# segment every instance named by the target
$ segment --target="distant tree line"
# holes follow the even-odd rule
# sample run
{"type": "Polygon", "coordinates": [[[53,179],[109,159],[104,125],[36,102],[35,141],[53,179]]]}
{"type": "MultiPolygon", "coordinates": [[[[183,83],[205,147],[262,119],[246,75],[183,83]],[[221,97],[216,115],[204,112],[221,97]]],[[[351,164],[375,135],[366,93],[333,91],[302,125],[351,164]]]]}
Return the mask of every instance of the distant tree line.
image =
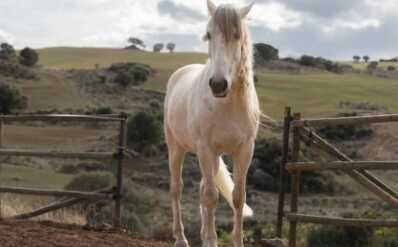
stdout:
{"type": "MultiPolygon", "coordinates": [[[[146,46],[143,40],[135,37],[131,37],[126,41],[131,45],[129,45],[125,48],[128,49],[142,50],[146,48],[146,46]]],[[[166,48],[170,53],[174,52],[175,48],[176,48],[176,44],[172,42],[170,42],[166,44],[162,43],[155,43],[152,48],[153,52],[160,52],[166,48]]]]}

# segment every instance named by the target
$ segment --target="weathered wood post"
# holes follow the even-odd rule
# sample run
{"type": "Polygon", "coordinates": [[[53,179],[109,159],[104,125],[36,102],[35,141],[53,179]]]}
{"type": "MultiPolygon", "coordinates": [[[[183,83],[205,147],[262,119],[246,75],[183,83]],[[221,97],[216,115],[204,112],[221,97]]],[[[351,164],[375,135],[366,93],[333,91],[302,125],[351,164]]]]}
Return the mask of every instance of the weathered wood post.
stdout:
{"type": "MultiPolygon", "coordinates": [[[[298,171],[291,174],[291,206],[290,211],[292,214],[296,214],[298,210],[298,200],[300,185],[300,172],[298,171]]],[[[292,158],[292,162],[296,162],[299,160],[300,142],[300,136],[299,127],[295,126],[293,129],[293,137],[292,158]]],[[[289,247],[296,247],[297,233],[297,220],[290,220],[289,235],[289,247]]],[[[295,113],[293,117],[295,121],[296,120],[301,120],[301,113],[295,113]]]]}
{"type": "Polygon", "coordinates": [[[283,219],[284,215],[285,190],[284,186],[286,175],[286,170],[285,168],[288,161],[289,146],[290,132],[290,124],[292,120],[291,111],[291,107],[286,107],[285,110],[284,122],[283,139],[282,156],[282,160],[280,165],[279,184],[279,194],[278,205],[277,220],[276,233],[276,237],[282,238],[283,219]]]}
{"type": "Polygon", "coordinates": [[[117,179],[116,183],[116,187],[114,195],[115,205],[114,210],[113,223],[114,227],[119,228],[121,225],[121,203],[122,195],[123,173],[123,168],[124,154],[126,146],[127,132],[127,114],[122,112],[120,115],[121,120],[120,121],[119,137],[118,146],[118,150],[117,161],[118,159],[116,178],[117,179]]]}
{"type": "Polygon", "coordinates": [[[2,114],[0,116],[0,148],[4,147],[3,146],[3,127],[4,129],[3,123],[2,114]]]}

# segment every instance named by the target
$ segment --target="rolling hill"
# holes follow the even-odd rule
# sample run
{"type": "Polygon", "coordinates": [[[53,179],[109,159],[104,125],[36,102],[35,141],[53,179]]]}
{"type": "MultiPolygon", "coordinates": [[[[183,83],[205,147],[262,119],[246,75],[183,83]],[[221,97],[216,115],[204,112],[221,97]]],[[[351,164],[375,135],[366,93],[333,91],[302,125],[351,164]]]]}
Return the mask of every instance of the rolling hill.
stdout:
{"type": "MultiPolygon", "coordinates": [[[[278,118],[282,117],[284,107],[288,105],[293,106],[295,110],[302,112],[305,117],[309,117],[333,115],[346,109],[339,109],[339,103],[343,101],[360,102],[368,102],[372,104],[387,107],[390,112],[398,112],[398,102],[395,97],[398,89],[398,80],[391,80],[373,77],[365,74],[349,74],[341,75],[324,72],[290,73],[277,71],[261,70],[256,73],[259,79],[258,90],[263,111],[273,117],[278,118]]],[[[42,65],[47,68],[62,70],[67,69],[92,69],[96,66],[105,67],[116,62],[138,62],[150,65],[157,70],[156,75],[147,82],[143,87],[147,89],[164,92],[167,80],[173,71],[184,65],[194,63],[202,63],[206,61],[206,55],[198,53],[154,53],[120,49],[98,48],[50,48],[39,50],[42,65]]]]}

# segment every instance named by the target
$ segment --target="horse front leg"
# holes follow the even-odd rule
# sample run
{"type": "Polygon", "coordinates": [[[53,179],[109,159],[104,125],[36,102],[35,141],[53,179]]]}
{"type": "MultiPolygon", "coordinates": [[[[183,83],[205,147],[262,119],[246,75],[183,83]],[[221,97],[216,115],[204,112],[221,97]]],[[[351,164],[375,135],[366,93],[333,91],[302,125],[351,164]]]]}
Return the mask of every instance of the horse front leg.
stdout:
{"type": "Polygon", "coordinates": [[[174,142],[168,139],[169,162],[170,176],[170,192],[172,204],[173,218],[173,234],[176,241],[174,247],[190,247],[184,233],[184,228],[182,220],[181,203],[181,196],[183,188],[182,173],[182,167],[185,155],[185,151],[174,142]]]}
{"type": "Polygon", "coordinates": [[[234,216],[234,226],[232,234],[233,234],[234,247],[243,247],[243,208],[246,202],[246,180],[247,174],[251,161],[253,154],[254,145],[254,141],[250,141],[250,142],[243,145],[233,156],[234,162],[233,176],[235,187],[234,185],[233,194],[234,216]]]}
{"type": "Polygon", "coordinates": [[[198,150],[198,157],[200,165],[202,176],[201,186],[200,191],[200,198],[202,223],[201,236],[203,243],[202,247],[217,247],[217,237],[215,221],[215,216],[216,208],[218,203],[219,193],[217,188],[215,182],[214,178],[218,171],[218,157],[206,146],[201,146],[198,150]]]}

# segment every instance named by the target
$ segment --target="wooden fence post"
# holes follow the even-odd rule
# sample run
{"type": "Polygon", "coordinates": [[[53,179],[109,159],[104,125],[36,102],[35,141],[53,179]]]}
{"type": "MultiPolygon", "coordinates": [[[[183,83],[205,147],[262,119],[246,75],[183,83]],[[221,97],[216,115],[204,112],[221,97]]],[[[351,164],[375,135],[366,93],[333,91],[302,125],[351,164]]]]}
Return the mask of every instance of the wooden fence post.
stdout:
{"type": "Polygon", "coordinates": [[[117,178],[116,185],[116,190],[114,196],[115,203],[114,210],[113,223],[114,227],[119,228],[121,225],[121,203],[122,195],[123,173],[123,166],[124,154],[126,145],[127,121],[127,116],[125,113],[121,113],[120,116],[121,120],[120,121],[119,138],[118,145],[118,154],[117,161],[118,159],[116,178],[117,178]]]}
{"type": "Polygon", "coordinates": [[[292,120],[291,111],[291,107],[286,107],[285,110],[284,124],[283,137],[282,160],[280,165],[279,184],[279,194],[278,205],[277,220],[276,233],[276,237],[282,238],[283,219],[284,215],[285,190],[284,186],[286,174],[286,170],[285,168],[288,161],[289,148],[290,132],[290,124],[292,120]]]}
{"type": "Polygon", "coordinates": [[[3,121],[4,120],[0,119],[0,148],[4,147],[3,146],[3,127],[4,129],[3,122],[3,121]]]}
{"type": "MultiPolygon", "coordinates": [[[[291,185],[291,206],[290,211],[292,214],[296,214],[298,210],[298,200],[300,185],[300,172],[293,172],[291,178],[292,178],[291,185]]],[[[296,162],[299,160],[300,142],[300,136],[299,127],[293,127],[293,137],[292,158],[292,162],[296,162]]],[[[289,247],[296,247],[297,237],[297,220],[290,220],[289,233],[289,247]]],[[[294,120],[301,120],[301,114],[299,113],[294,113],[294,120]]]]}

